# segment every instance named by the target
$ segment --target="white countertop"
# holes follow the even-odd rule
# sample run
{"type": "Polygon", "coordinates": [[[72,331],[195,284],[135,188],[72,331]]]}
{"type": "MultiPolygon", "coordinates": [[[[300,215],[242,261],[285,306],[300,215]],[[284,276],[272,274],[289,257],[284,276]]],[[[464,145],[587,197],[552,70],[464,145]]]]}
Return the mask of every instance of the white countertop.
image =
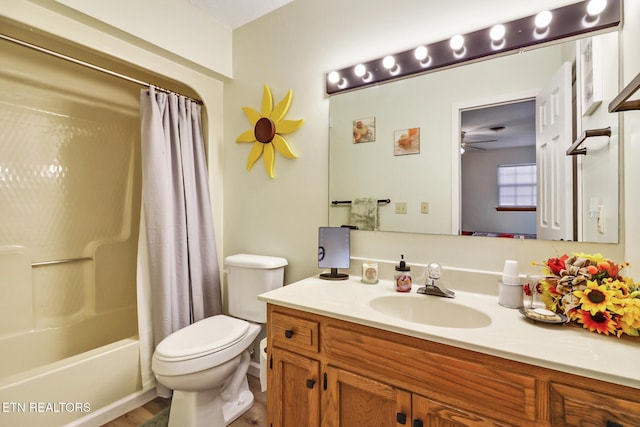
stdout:
{"type": "Polygon", "coordinates": [[[381,280],[377,285],[362,284],[359,277],[351,276],[348,280],[340,281],[323,280],[315,276],[260,295],[258,299],[272,304],[288,307],[458,347],[517,361],[640,389],[640,338],[604,336],[572,325],[563,325],[536,323],[526,318],[515,309],[506,308],[499,305],[497,296],[479,294],[455,290],[456,298],[447,300],[453,303],[470,306],[488,315],[491,319],[490,325],[478,328],[455,328],[432,326],[404,320],[375,311],[368,305],[372,299],[386,295],[396,295],[423,300],[425,310],[439,297],[422,295],[415,292],[421,285],[414,284],[411,293],[403,294],[395,292],[392,281],[381,280]]]}

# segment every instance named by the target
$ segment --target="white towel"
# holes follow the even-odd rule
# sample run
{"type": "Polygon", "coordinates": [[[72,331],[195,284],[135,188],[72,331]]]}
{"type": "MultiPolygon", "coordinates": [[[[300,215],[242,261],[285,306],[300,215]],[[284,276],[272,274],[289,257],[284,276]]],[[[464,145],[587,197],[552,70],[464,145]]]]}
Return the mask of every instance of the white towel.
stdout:
{"type": "Polygon", "coordinates": [[[378,206],[377,199],[371,198],[357,198],[351,202],[350,225],[357,226],[359,230],[376,230],[378,227],[378,206]]]}

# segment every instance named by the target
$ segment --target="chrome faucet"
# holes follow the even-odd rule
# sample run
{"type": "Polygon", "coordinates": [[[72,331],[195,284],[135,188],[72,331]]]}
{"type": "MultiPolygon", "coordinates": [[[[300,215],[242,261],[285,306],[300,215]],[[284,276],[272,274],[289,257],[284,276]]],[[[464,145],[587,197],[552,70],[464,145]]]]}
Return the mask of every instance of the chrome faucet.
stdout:
{"type": "Polygon", "coordinates": [[[455,296],[455,292],[446,288],[446,287],[439,283],[438,282],[441,276],[441,266],[437,263],[430,263],[427,267],[427,271],[428,275],[426,281],[425,286],[418,289],[416,292],[421,294],[437,296],[441,297],[454,298],[455,296]]]}

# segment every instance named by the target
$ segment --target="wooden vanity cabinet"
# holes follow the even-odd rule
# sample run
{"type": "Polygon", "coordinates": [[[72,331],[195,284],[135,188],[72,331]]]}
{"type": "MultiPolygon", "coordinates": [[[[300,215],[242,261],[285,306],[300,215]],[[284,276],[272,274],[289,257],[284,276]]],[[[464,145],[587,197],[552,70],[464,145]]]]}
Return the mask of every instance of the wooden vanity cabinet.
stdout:
{"type": "Polygon", "coordinates": [[[286,427],[303,426],[316,427],[320,426],[320,363],[316,360],[276,347],[271,351],[269,360],[270,368],[268,375],[268,396],[267,403],[268,425],[286,427]]]}
{"type": "Polygon", "coordinates": [[[572,427],[593,426],[620,427],[640,426],[640,390],[635,390],[634,394],[610,394],[597,389],[588,390],[575,384],[551,382],[550,389],[551,421],[552,425],[572,427]]]}
{"type": "Polygon", "coordinates": [[[346,427],[410,425],[411,415],[411,393],[376,380],[372,378],[332,366],[327,366],[325,370],[326,374],[327,388],[323,393],[321,426],[326,427],[342,426],[346,427]]]}
{"type": "Polygon", "coordinates": [[[319,315],[270,304],[268,308],[268,356],[267,427],[321,426],[326,427],[394,427],[561,426],[582,426],[623,427],[640,426],[640,390],[625,387],[538,367],[319,315]]]}
{"type": "Polygon", "coordinates": [[[289,313],[283,314],[270,309],[268,313],[268,358],[267,387],[268,391],[267,408],[267,425],[274,427],[297,427],[301,426],[318,427],[320,423],[320,393],[321,385],[320,378],[319,343],[319,322],[315,319],[310,320],[289,313]]]}

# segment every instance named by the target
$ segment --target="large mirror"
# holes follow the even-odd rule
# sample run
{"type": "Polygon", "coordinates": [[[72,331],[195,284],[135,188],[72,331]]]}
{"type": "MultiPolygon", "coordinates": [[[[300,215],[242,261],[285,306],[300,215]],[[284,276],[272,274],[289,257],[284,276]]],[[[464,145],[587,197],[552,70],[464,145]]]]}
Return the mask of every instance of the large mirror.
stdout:
{"type": "Polygon", "coordinates": [[[618,241],[619,215],[618,182],[619,173],[618,134],[618,115],[606,112],[607,104],[618,92],[618,32],[614,32],[556,44],[332,96],[330,101],[329,226],[339,226],[351,223],[352,202],[370,199],[379,200],[375,230],[386,231],[614,243],[618,241]],[[587,148],[587,155],[566,155],[566,150],[585,130],[611,127],[611,137],[588,138],[581,147],[587,148]],[[520,179],[505,185],[504,177],[519,171],[520,179]],[[552,129],[542,124],[557,123],[561,106],[564,110],[561,124],[552,129]],[[524,192],[530,198],[513,196],[524,192]]]}

